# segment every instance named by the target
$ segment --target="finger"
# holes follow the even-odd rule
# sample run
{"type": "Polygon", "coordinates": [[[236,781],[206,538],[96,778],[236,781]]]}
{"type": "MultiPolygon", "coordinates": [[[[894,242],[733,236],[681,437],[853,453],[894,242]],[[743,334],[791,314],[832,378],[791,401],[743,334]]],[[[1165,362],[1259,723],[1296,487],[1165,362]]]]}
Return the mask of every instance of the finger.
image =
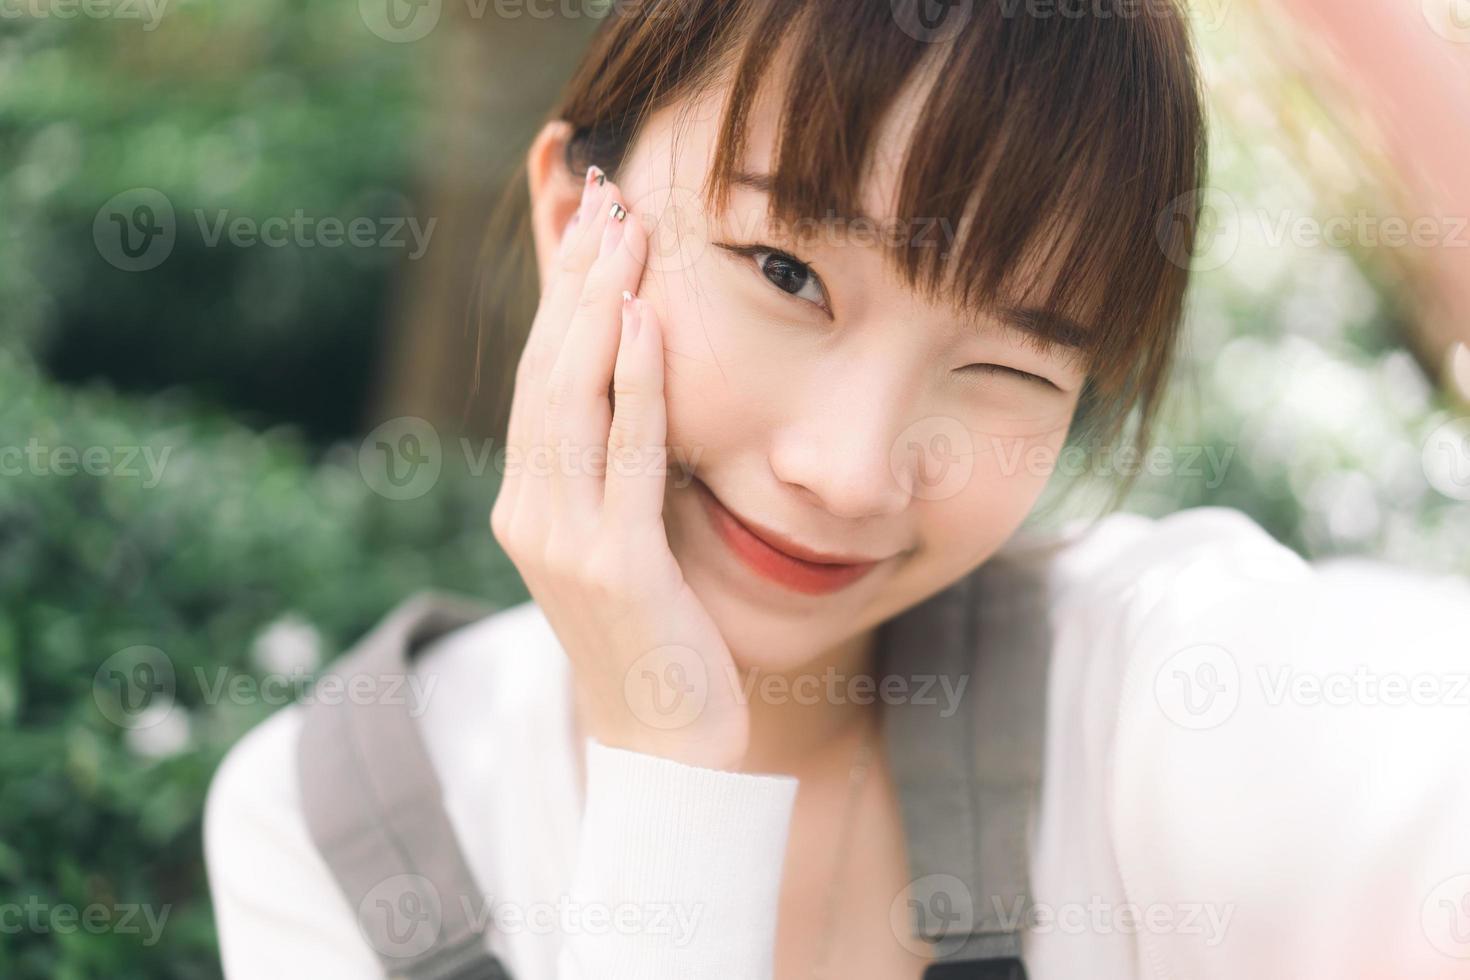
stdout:
{"type": "Polygon", "coordinates": [[[613,187],[599,168],[590,167],[577,214],[577,226],[564,235],[562,245],[547,275],[545,287],[523,353],[523,360],[528,361],[528,370],[524,372],[532,381],[544,381],[562,346],[588,272],[596,256],[607,214],[606,202],[613,187]]]}
{"type": "Polygon", "coordinates": [[[545,494],[544,418],[547,380],[563,342],[587,270],[592,265],[598,240],[594,236],[594,229],[600,232],[603,212],[600,207],[608,192],[606,177],[598,167],[588,167],[575,224],[565,232],[555,265],[549,271],[548,282],[517,366],[507,431],[507,449],[517,464],[516,472],[506,472],[506,479],[515,484],[515,494],[545,494]]]}
{"type": "Polygon", "coordinates": [[[621,338],[614,370],[615,407],[608,437],[608,462],[606,471],[603,516],[608,525],[627,528],[646,528],[661,523],[666,479],[667,424],[664,382],[664,351],[661,326],[653,309],[642,298],[623,304],[621,338]]]}
{"type": "Polygon", "coordinates": [[[625,209],[620,190],[613,186],[598,255],[586,277],[582,294],[553,373],[557,389],[555,411],[548,411],[548,440],[557,445],[567,445],[576,464],[556,472],[553,495],[591,516],[602,504],[605,455],[612,412],[607,400],[619,343],[622,295],[636,289],[643,272],[647,243],[641,224],[625,209]]]}

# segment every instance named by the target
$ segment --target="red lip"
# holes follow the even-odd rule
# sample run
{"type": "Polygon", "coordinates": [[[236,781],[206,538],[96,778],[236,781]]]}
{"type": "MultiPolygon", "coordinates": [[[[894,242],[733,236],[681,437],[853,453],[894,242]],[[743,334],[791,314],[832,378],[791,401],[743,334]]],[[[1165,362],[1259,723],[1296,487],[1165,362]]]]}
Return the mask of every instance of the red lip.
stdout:
{"type": "Polygon", "coordinates": [[[869,560],[850,562],[825,560],[819,561],[808,560],[812,553],[784,542],[777,543],[743,523],[720,502],[703,482],[696,478],[693,482],[716,530],[733,552],[751,569],[766,578],[800,593],[811,595],[829,594],[850,585],[873,569],[880,562],[869,560]],[[800,551],[800,556],[791,552],[788,548],[800,551]]]}

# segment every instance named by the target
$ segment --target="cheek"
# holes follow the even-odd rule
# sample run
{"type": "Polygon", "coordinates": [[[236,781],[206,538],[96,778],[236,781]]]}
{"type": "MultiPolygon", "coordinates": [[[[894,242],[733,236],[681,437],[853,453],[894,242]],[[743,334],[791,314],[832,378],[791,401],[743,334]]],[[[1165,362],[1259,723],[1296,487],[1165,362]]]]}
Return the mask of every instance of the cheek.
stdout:
{"type": "Polygon", "coordinates": [[[786,401],[808,383],[795,359],[781,355],[773,343],[769,324],[754,321],[729,290],[728,278],[712,267],[721,257],[707,255],[684,268],[662,269],[649,267],[639,294],[657,310],[663,330],[665,354],[665,398],[668,412],[669,444],[690,452],[745,447],[758,448],[763,435],[771,432],[791,406],[786,401]]]}
{"type": "Polygon", "coordinates": [[[944,496],[916,503],[923,512],[923,536],[936,560],[950,575],[985,561],[1010,538],[1036,505],[1056,466],[1058,454],[1065,441],[1066,424],[1038,433],[1004,437],[977,433],[971,465],[947,486],[934,484],[944,496]]]}

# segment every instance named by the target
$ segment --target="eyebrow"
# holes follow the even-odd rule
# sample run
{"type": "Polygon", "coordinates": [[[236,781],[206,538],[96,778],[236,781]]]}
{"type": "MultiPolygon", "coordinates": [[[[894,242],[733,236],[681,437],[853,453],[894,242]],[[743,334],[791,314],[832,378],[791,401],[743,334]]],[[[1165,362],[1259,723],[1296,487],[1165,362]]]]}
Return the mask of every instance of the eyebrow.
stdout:
{"type": "Polygon", "coordinates": [[[1006,306],[996,310],[994,315],[1005,325],[1054,346],[1077,351],[1086,350],[1090,341],[1090,331],[1077,321],[1065,315],[1033,308],[1006,306]]]}
{"type": "MultiPolygon", "coordinates": [[[[730,178],[730,184],[748,188],[771,197],[773,186],[772,178],[769,174],[755,173],[742,171],[735,171],[730,178]]],[[[860,211],[851,216],[831,215],[829,220],[852,220],[878,224],[878,220],[860,211]]]]}
{"type": "MultiPolygon", "coordinates": [[[[1076,320],[1066,315],[1036,308],[1007,305],[995,309],[992,315],[1005,326],[1041,341],[1048,346],[1061,348],[1067,351],[1085,351],[1089,345],[1091,332],[1076,320]]],[[[736,170],[730,177],[731,184],[744,187],[769,196],[772,192],[772,177],[768,174],[736,170]]],[[[852,219],[878,223],[875,219],[859,211],[852,219]]],[[[979,320],[970,324],[978,331],[984,328],[979,320]]]]}

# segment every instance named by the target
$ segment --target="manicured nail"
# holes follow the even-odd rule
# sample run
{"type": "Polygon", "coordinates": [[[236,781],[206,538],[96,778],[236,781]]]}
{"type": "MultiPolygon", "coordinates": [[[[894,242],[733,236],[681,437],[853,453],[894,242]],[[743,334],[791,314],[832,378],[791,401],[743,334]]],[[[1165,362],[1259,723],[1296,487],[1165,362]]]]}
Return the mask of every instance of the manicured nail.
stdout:
{"type": "Polygon", "coordinates": [[[593,206],[601,199],[603,192],[601,185],[597,182],[589,178],[584,184],[583,192],[577,213],[580,217],[590,219],[593,206]]]}
{"type": "Polygon", "coordinates": [[[615,248],[622,237],[625,226],[625,219],[628,212],[619,204],[615,202],[610,209],[610,220],[606,223],[599,250],[599,257],[606,256],[615,248]]]}
{"type": "Polygon", "coordinates": [[[606,175],[601,169],[595,165],[589,165],[587,173],[587,178],[589,183],[594,183],[600,187],[604,185],[606,181],[606,175]]]}
{"type": "Polygon", "coordinates": [[[630,292],[625,290],[623,294],[622,313],[622,323],[623,341],[630,342],[636,338],[640,323],[641,306],[630,292]]]}

